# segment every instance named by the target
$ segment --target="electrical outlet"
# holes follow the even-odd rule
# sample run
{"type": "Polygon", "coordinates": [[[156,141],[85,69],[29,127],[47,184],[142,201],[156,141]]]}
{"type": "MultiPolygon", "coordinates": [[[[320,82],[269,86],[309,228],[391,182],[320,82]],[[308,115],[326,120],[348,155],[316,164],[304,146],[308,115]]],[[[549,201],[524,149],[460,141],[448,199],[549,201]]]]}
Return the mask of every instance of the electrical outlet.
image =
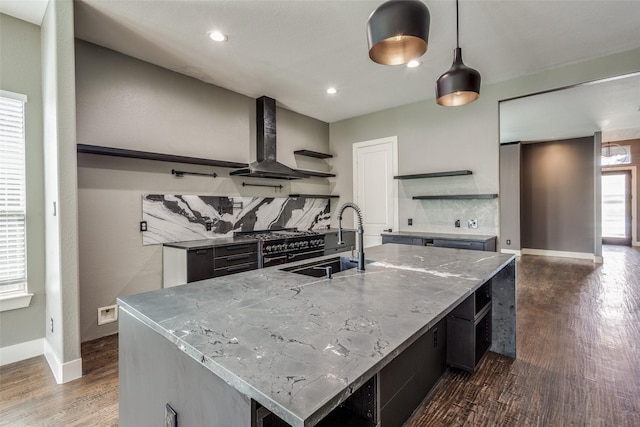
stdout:
{"type": "Polygon", "coordinates": [[[141,221],[140,224],[140,231],[143,232],[147,231],[147,222],[145,221],[141,221]]]}
{"type": "Polygon", "coordinates": [[[507,245],[511,245],[511,240],[509,239],[507,239],[506,242],[507,245]]]}
{"type": "Polygon", "coordinates": [[[117,305],[107,306],[98,308],[98,325],[101,325],[117,321],[118,319],[118,312],[117,305]]]}
{"type": "Polygon", "coordinates": [[[476,229],[478,228],[477,221],[476,219],[470,219],[468,222],[468,228],[472,229],[476,229]]]}
{"type": "Polygon", "coordinates": [[[165,426],[168,427],[177,427],[177,412],[171,407],[169,403],[167,403],[165,407],[165,426]]]}
{"type": "Polygon", "coordinates": [[[412,226],[413,225],[413,221],[412,218],[408,218],[408,226],[412,226]]]}
{"type": "Polygon", "coordinates": [[[458,219],[456,219],[454,224],[455,228],[460,228],[461,226],[461,221],[458,219]]]}
{"type": "Polygon", "coordinates": [[[206,227],[206,231],[211,231],[212,229],[212,225],[214,224],[210,221],[207,221],[205,224],[206,227]]]}
{"type": "Polygon", "coordinates": [[[52,334],[54,331],[54,322],[53,318],[50,318],[50,330],[52,334]]]}

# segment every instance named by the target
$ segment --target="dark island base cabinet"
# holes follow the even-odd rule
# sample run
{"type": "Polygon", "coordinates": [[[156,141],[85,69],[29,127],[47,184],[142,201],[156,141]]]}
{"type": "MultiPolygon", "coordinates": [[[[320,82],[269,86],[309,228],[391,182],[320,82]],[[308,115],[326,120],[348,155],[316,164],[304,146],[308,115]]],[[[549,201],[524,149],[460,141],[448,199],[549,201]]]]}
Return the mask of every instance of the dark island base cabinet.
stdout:
{"type": "Polygon", "coordinates": [[[491,346],[492,340],[492,281],[489,280],[457,306],[447,317],[447,365],[473,373],[488,350],[491,346]]]}
{"type": "MultiPolygon", "coordinates": [[[[318,427],[372,427],[376,426],[393,427],[401,427],[412,414],[415,409],[435,385],[446,369],[447,318],[441,320],[357,390],[338,407],[317,424],[318,427]]],[[[288,424],[256,403],[255,422],[253,427],[290,427],[288,424]]]]}

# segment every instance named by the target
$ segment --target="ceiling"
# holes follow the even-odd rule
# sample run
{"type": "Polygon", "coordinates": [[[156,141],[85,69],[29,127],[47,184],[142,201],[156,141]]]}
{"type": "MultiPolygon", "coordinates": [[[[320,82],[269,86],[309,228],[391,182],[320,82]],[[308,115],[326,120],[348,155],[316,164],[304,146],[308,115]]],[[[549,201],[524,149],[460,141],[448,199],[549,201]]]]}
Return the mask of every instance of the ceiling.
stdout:
{"type": "Polygon", "coordinates": [[[584,84],[557,91],[500,102],[500,142],[505,143],[519,141],[534,142],[590,136],[601,130],[603,142],[618,141],[640,138],[640,72],[629,75],[588,84],[584,84]]]}
{"type": "MultiPolygon", "coordinates": [[[[384,0],[236,0],[232,1],[152,0],[75,0],[75,31],[77,37],[254,98],[264,95],[277,99],[280,106],[327,122],[333,122],[385,109],[433,98],[436,78],[450,67],[455,43],[455,2],[451,0],[425,1],[432,15],[428,52],[421,58],[422,66],[411,70],[403,66],[385,66],[374,63],[367,57],[366,18],[384,0]],[[229,36],[228,42],[216,44],[207,39],[207,31],[220,29],[229,36]],[[330,85],[338,88],[338,94],[328,95],[325,91],[330,85]]],[[[596,57],[640,47],[640,1],[599,0],[460,0],[460,43],[465,63],[480,71],[485,85],[596,57]]],[[[42,0],[17,0],[26,8],[42,0]]],[[[1,0],[2,8],[16,0],[1,0]]]]}

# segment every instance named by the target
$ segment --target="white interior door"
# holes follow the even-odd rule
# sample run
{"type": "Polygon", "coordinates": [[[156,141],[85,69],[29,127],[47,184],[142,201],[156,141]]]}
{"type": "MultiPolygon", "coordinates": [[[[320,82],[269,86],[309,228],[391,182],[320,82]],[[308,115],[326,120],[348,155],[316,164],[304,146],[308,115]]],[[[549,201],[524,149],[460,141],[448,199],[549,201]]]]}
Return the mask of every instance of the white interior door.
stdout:
{"type": "Polygon", "coordinates": [[[365,247],[380,245],[382,241],[381,234],[384,230],[391,229],[397,230],[398,224],[397,182],[393,178],[397,173],[397,136],[368,141],[360,142],[353,145],[354,195],[354,201],[361,209],[363,215],[364,241],[365,247]]]}

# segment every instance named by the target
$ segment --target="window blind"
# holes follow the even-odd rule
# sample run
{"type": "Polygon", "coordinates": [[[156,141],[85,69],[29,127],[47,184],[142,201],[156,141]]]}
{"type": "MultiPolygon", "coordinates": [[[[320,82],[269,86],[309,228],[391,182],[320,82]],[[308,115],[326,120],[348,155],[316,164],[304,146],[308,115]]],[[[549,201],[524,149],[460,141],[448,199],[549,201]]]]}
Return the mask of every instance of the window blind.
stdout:
{"type": "Polygon", "coordinates": [[[0,293],[23,291],[26,287],[26,243],[25,178],[25,153],[24,104],[26,100],[25,96],[4,91],[0,91],[0,293]]]}

